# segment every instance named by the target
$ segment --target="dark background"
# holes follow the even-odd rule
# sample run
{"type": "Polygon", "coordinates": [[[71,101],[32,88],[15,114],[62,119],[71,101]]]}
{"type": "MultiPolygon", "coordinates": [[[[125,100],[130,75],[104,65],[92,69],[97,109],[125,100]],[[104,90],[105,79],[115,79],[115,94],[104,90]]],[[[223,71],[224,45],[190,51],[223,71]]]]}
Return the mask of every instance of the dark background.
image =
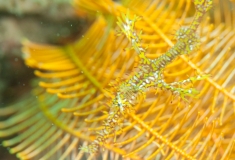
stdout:
{"type": "MultiPolygon", "coordinates": [[[[62,45],[74,41],[86,28],[87,21],[76,16],[75,12],[71,5],[69,0],[4,0],[0,0],[0,72],[0,107],[6,106],[20,100],[20,97],[29,91],[31,87],[30,84],[30,79],[35,78],[33,69],[27,67],[24,63],[21,50],[22,46],[21,43],[23,38],[26,38],[33,42],[57,45],[62,45]]],[[[0,139],[0,160],[16,160],[17,158],[9,153],[7,149],[2,146],[3,139],[0,139]]],[[[0,121],[8,118],[6,117],[0,117],[0,121]]]]}

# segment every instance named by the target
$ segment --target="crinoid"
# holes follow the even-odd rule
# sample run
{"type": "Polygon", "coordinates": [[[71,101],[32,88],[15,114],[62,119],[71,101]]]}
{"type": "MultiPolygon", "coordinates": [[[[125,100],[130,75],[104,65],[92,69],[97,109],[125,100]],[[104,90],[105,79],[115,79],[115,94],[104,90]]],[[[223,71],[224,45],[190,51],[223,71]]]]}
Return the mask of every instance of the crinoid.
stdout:
{"type": "Polygon", "coordinates": [[[26,65],[36,69],[35,73],[39,78],[33,83],[34,89],[17,103],[0,109],[0,116],[5,118],[0,123],[0,137],[4,139],[2,144],[13,154],[22,159],[35,160],[63,160],[96,159],[109,160],[130,159],[137,160],[144,159],[149,160],[162,159],[166,160],[175,159],[212,159],[216,160],[235,159],[235,150],[234,146],[235,138],[234,112],[235,106],[234,86],[235,72],[234,68],[235,50],[234,11],[231,6],[235,7],[233,3],[228,0],[213,0],[213,9],[209,10],[212,5],[212,0],[185,0],[122,0],[118,1],[108,0],[73,0],[73,4],[79,16],[92,20],[91,26],[75,42],[60,46],[38,44],[27,41],[23,41],[23,52],[26,65]]]}

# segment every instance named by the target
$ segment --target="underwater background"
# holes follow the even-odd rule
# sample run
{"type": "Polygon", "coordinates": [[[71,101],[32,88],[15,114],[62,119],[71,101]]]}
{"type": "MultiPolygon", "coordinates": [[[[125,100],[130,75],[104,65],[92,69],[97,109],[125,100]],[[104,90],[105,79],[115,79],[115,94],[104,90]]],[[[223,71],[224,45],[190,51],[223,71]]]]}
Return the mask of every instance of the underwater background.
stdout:
{"type": "MultiPolygon", "coordinates": [[[[26,38],[39,43],[59,44],[63,44],[73,40],[78,37],[86,24],[85,20],[77,17],[73,8],[70,0],[23,0],[25,1],[17,0],[0,0],[0,72],[0,108],[14,102],[19,99],[23,95],[30,91],[31,87],[30,82],[31,79],[35,78],[34,70],[26,66],[22,58],[22,40],[26,38]]],[[[10,154],[8,150],[1,145],[3,139],[0,139],[0,160],[16,160],[15,155],[10,154]]],[[[6,117],[1,117],[0,120],[6,119],[6,117]]]]}

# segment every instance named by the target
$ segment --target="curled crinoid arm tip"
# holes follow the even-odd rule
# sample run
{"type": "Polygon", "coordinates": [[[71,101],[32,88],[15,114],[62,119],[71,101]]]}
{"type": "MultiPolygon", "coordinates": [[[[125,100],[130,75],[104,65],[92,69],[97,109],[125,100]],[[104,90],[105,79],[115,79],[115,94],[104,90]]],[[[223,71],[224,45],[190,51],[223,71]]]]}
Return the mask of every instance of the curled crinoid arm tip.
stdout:
{"type": "Polygon", "coordinates": [[[134,49],[141,59],[142,59],[143,63],[150,64],[149,60],[147,59],[145,55],[146,51],[146,48],[143,48],[141,44],[141,38],[142,32],[141,30],[138,34],[134,29],[135,25],[135,23],[141,19],[142,18],[136,15],[131,19],[130,18],[130,14],[128,9],[127,14],[122,14],[122,16],[117,18],[118,20],[117,24],[119,27],[121,31],[121,34],[119,31],[118,35],[120,35],[122,34],[126,36],[131,44],[131,47],[126,49],[125,50],[125,51],[129,51],[130,49],[134,49]]]}
{"type": "Polygon", "coordinates": [[[211,75],[200,75],[196,76],[190,77],[181,81],[170,83],[170,85],[175,86],[180,86],[185,85],[190,83],[193,84],[198,81],[204,80],[205,79],[209,77],[211,75]]]}
{"type": "Polygon", "coordinates": [[[80,146],[79,149],[80,150],[83,152],[92,154],[96,154],[98,151],[98,146],[93,143],[87,146],[80,146]]]}
{"type": "Polygon", "coordinates": [[[130,19],[130,14],[128,9],[126,14],[121,14],[121,17],[117,17],[117,24],[121,30],[121,32],[119,32],[119,34],[123,34],[127,36],[128,39],[136,37],[135,36],[134,27],[136,22],[140,20],[141,18],[141,17],[134,15],[134,18],[132,19],[130,19]]]}
{"type": "Polygon", "coordinates": [[[88,146],[80,146],[79,149],[80,150],[83,152],[87,153],[91,153],[91,152],[88,146]]]}
{"type": "Polygon", "coordinates": [[[200,92],[194,88],[188,88],[174,87],[175,86],[168,84],[170,85],[166,84],[168,85],[164,85],[168,87],[166,88],[171,91],[174,95],[178,95],[179,97],[185,101],[186,101],[188,100],[184,97],[189,97],[196,98],[197,96],[200,92]]]}
{"type": "Polygon", "coordinates": [[[206,12],[212,8],[213,0],[192,0],[195,5],[197,10],[201,12],[206,12]]]}
{"type": "Polygon", "coordinates": [[[205,75],[207,74],[203,75],[200,75],[193,77],[188,78],[190,79],[192,83],[196,83],[194,82],[202,80],[209,78],[207,77],[210,77],[210,75],[205,75]]]}

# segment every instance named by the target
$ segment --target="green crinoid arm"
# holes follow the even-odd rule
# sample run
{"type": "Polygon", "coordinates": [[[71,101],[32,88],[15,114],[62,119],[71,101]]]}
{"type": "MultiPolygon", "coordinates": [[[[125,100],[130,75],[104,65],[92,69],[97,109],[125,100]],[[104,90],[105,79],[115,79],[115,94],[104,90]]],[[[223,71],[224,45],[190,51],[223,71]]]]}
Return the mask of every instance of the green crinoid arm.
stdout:
{"type": "Polygon", "coordinates": [[[212,0],[193,0],[194,4],[195,4],[196,12],[194,16],[193,20],[191,24],[188,28],[180,28],[176,33],[175,37],[177,41],[175,45],[171,48],[164,54],[157,58],[154,62],[159,70],[165,68],[165,66],[172,62],[175,58],[179,56],[184,54],[188,54],[199,47],[200,41],[200,40],[196,32],[197,29],[202,20],[202,18],[205,14],[212,6],[212,0]]]}
{"type": "Polygon", "coordinates": [[[107,118],[103,122],[103,127],[102,132],[99,132],[96,138],[90,146],[80,148],[85,152],[94,153],[98,151],[99,147],[104,145],[108,139],[111,134],[115,135],[117,130],[116,127],[120,126],[120,122],[124,119],[126,114],[132,111],[135,105],[135,102],[140,94],[145,95],[146,90],[151,87],[159,88],[171,91],[172,93],[177,95],[184,100],[187,101],[185,97],[195,97],[199,93],[196,89],[192,88],[182,88],[183,82],[192,82],[204,79],[206,76],[191,77],[183,81],[176,82],[172,83],[166,83],[163,78],[162,73],[166,65],[172,62],[177,56],[190,53],[193,50],[198,47],[199,42],[199,38],[194,32],[200,23],[202,17],[209,8],[211,4],[211,0],[205,1],[207,0],[202,1],[196,0],[194,2],[197,11],[194,20],[189,28],[184,29],[184,28],[179,29],[176,34],[177,43],[170,49],[166,53],[154,60],[149,59],[145,56],[146,48],[143,48],[141,44],[141,31],[138,35],[134,29],[136,21],[140,20],[140,17],[136,16],[131,20],[129,10],[126,15],[122,14],[122,17],[118,17],[118,21],[117,23],[121,30],[120,34],[124,34],[131,43],[131,48],[129,49],[134,49],[139,56],[141,61],[137,72],[131,78],[120,84],[110,105],[110,110],[107,118]]]}
{"type": "Polygon", "coordinates": [[[142,32],[137,33],[134,29],[134,28],[136,21],[140,20],[141,19],[138,15],[137,17],[135,14],[133,19],[130,19],[130,14],[128,9],[127,14],[122,14],[122,17],[118,17],[118,21],[117,23],[121,30],[120,34],[124,34],[128,39],[131,43],[131,49],[134,49],[141,59],[143,63],[148,64],[150,64],[150,60],[145,56],[146,48],[143,48],[141,44],[141,40],[140,37],[142,33],[142,32]]]}

